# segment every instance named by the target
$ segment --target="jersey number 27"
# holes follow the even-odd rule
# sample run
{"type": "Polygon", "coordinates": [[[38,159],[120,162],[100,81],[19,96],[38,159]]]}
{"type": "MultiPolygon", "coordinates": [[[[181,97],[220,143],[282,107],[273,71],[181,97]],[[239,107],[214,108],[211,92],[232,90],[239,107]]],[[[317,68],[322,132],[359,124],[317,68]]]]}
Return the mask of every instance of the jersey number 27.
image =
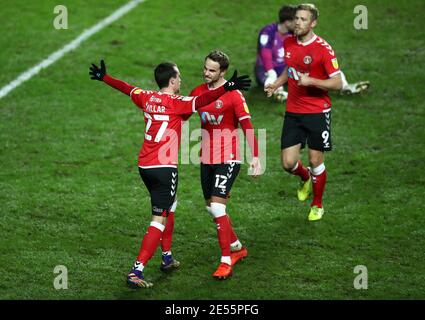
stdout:
{"type": "Polygon", "coordinates": [[[151,127],[153,121],[158,121],[162,122],[160,127],[154,138],[154,142],[158,142],[162,140],[161,139],[168,125],[169,121],[169,115],[160,115],[154,114],[153,117],[148,113],[144,113],[145,117],[147,118],[147,122],[145,130],[145,139],[149,141],[153,140],[152,139],[152,135],[148,134],[148,132],[151,127]]]}

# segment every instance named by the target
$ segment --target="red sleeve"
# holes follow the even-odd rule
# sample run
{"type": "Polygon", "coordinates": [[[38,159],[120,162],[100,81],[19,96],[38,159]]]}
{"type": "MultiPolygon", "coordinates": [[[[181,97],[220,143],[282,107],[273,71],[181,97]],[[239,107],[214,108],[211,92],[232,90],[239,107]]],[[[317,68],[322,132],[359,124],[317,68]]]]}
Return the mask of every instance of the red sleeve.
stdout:
{"type": "Polygon", "coordinates": [[[328,44],[329,45],[322,47],[324,48],[323,53],[323,58],[322,62],[329,78],[330,78],[340,73],[340,71],[336,55],[334,51],[330,45],[328,44]]]}
{"type": "Polygon", "coordinates": [[[245,119],[247,119],[251,118],[251,117],[248,106],[244,97],[242,93],[238,90],[237,89],[233,95],[232,100],[233,102],[235,115],[239,122],[245,119]]]}
{"type": "Polygon", "coordinates": [[[132,91],[130,92],[130,96],[132,100],[139,108],[143,110],[145,103],[154,92],[155,91],[146,91],[136,87],[133,87],[132,91]]]}
{"type": "Polygon", "coordinates": [[[189,114],[193,113],[198,109],[211,103],[217,100],[221,96],[226,93],[226,91],[223,86],[222,86],[214,90],[210,90],[198,96],[192,96],[182,97],[178,100],[179,102],[178,110],[180,110],[179,114],[189,114]]]}
{"type": "Polygon", "coordinates": [[[223,86],[220,86],[220,87],[214,90],[210,90],[195,98],[194,105],[194,109],[198,109],[211,103],[218,99],[221,96],[226,93],[226,91],[223,86]]]}
{"type": "Polygon", "coordinates": [[[110,86],[122,92],[127,95],[130,95],[131,92],[135,87],[125,82],[118,79],[116,79],[111,76],[106,74],[103,79],[104,82],[110,86]]]}
{"type": "Polygon", "coordinates": [[[248,141],[249,146],[250,146],[253,157],[258,157],[258,142],[255,135],[253,126],[251,121],[250,118],[247,118],[241,121],[240,120],[241,127],[248,141]]]}

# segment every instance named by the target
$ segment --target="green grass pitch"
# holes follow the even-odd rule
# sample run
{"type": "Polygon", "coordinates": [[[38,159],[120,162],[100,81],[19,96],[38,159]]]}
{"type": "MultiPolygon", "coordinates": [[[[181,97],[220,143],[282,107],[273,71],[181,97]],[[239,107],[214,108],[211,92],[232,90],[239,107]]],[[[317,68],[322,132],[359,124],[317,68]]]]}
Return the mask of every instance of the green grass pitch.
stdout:
{"type": "MultiPolygon", "coordinates": [[[[424,250],[424,124],[424,72],[423,1],[363,1],[368,9],[368,29],[359,31],[353,28],[355,0],[315,1],[321,13],[316,33],[333,45],[348,81],[371,80],[371,90],[366,95],[347,97],[333,94],[333,151],[327,155],[328,182],[324,199],[326,212],[322,222],[307,222],[308,204],[300,204],[296,198],[297,179],[283,172],[280,165],[280,138],[284,106],[266,99],[260,88],[254,87],[246,95],[255,128],[267,130],[267,158],[265,175],[256,180],[246,175],[246,163],[233,188],[228,210],[240,239],[248,247],[249,257],[234,268],[234,276],[226,281],[215,281],[211,276],[217,265],[220,254],[215,228],[204,208],[198,165],[181,165],[173,251],[183,265],[175,274],[165,275],[158,270],[160,256],[158,251],[145,270],[145,276],[155,284],[151,290],[133,290],[126,287],[125,278],[136,256],[150,217],[148,194],[137,173],[137,157],[144,133],[143,115],[125,96],[107,86],[89,79],[88,66],[104,57],[111,75],[147,89],[156,89],[152,70],[161,60],[172,60],[179,65],[183,79],[182,92],[186,94],[202,81],[203,58],[211,49],[220,48],[231,57],[231,68],[253,76],[257,34],[261,27],[276,20],[282,2],[274,0],[196,1],[148,0],[0,100],[0,253],[0,299],[345,299],[425,299],[424,250]],[[56,290],[53,285],[56,265],[65,265],[68,270],[68,290],[56,290]],[[356,290],[353,285],[356,265],[365,265],[368,270],[368,290],[356,290]]],[[[0,88],[124,4],[127,0],[105,1],[62,1],[68,9],[69,30],[53,29],[55,1],[1,1],[0,88]]],[[[190,128],[199,128],[199,119],[197,114],[190,119],[190,128]]]]}

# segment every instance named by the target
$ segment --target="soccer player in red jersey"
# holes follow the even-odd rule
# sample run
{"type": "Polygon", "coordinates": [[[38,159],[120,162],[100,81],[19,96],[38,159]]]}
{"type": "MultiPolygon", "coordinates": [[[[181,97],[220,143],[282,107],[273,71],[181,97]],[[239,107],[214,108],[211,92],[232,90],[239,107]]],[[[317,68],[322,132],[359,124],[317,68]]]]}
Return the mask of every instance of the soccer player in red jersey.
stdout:
{"type": "MultiPolygon", "coordinates": [[[[140,175],[151,196],[152,214],[152,220],[143,239],[141,247],[135,263],[127,277],[127,283],[134,288],[145,287],[151,287],[152,283],[145,280],[143,272],[144,268],[155,252],[160,242],[162,237],[171,237],[174,220],[169,219],[171,210],[175,210],[175,206],[178,178],[177,166],[182,122],[188,118],[195,110],[212,102],[227,92],[240,89],[245,91],[250,85],[250,79],[246,76],[237,77],[236,71],[231,79],[218,89],[199,96],[193,96],[187,97],[178,95],[181,83],[180,73],[176,64],[169,62],[160,63],[154,70],[155,79],[160,91],[148,91],[128,84],[112,77],[106,73],[106,67],[102,59],[100,68],[93,64],[90,70],[91,79],[101,81],[131,97],[132,101],[143,111],[146,125],[143,145],[140,152],[138,163],[140,175]]],[[[172,263],[174,267],[178,267],[170,255],[161,265],[172,263]]],[[[171,238],[167,244],[171,247],[171,238]]]]}
{"type": "MultiPolygon", "coordinates": [[[[258,155],[258,144],[254,132],[248,107],[244,97],[239,90],[228,92],[212,103],[197,110],[201,119],[202,134],[201,153],[201,182],[207,210],[212,216],[217,227],[217,234],[221,252],[221,260],[218,268],[213,274],[214,278],[225,279],[232,275],[232,267],[238,260],[247,256],[247,250],[242,245],[232,227],[230,218],[227,213],[226,206],[231,188],[240,170],[241,157],[239,147],[239,138],[238,125],[240,124],[251,148],[253,158],[250,164],[254,178],[261,173],[261,167],[258,155]]],[[[190,95],[198,95],[216,90],[227,82],[224,78],[229,65],[229,57],[224,53],[217,50],[209,53],[205,59],[203,72],[204,83],[193,89],[190,95]]]]}
{"type": "Polygon", "coordinates": [[[306,200],[311,192],[311,181],[314,195],[308,218],[311,222],[321,219],[324,213],[322,198],[325,187],[327,174],[324,162],[324,152],[332,150],[331,137],[331,101],[327,90],[340,90],[342,86],[340,71],[335,53],[331,46],[323,39],[318,36],[313,32],[313,28],[317,25],[318,11],[314,5],[308,4],[298,5],[295,16],[295,26],[294,35],[286,39],[284,43],[286,68],[280,77],[272,84],[264,89],[269,96],[279,87],[288,81],[288,96],[281,140],[281,159],[284,170],[301,178],[301,184],[297,194],[300,201],[306,200]],[[300,151],[307,142],[309,149],[308,153],[310,168],[304,167],[300,159],[300,151]]]}

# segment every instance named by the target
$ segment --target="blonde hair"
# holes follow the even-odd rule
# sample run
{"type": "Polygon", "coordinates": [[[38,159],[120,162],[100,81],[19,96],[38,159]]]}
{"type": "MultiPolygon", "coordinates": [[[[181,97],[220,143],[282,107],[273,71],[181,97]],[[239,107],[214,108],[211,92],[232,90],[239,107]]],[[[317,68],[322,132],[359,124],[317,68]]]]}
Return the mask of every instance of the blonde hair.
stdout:
{"type": "Polygon", "coordinates": [[[319,16],[319,11],[317,7],[313,4],[308,3],[304,3],[297,6],[296,8],[297,12],[299,10],[303,10],[308,11],[311,13],[312,17],[312,21],[317,20],[317,19],[319,16]]]}

